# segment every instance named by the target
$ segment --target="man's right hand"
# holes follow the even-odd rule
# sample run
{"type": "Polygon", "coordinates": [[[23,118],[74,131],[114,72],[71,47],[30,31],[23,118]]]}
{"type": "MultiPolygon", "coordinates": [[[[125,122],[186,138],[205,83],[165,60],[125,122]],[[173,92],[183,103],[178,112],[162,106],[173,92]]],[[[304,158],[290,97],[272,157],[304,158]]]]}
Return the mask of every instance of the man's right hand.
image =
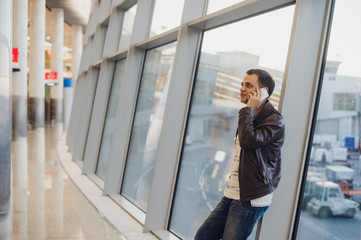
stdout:
{"type": "Polygon", "coordinates": [[[256,110],[261,106],[262,102],[261,97],[261,93],[260,88],[259,90],[258,88],[256,92],[252,92],[249,96],[248,102],[247,102],[246,106],[249,107],[254,108],[252,109],[256,110]]]}

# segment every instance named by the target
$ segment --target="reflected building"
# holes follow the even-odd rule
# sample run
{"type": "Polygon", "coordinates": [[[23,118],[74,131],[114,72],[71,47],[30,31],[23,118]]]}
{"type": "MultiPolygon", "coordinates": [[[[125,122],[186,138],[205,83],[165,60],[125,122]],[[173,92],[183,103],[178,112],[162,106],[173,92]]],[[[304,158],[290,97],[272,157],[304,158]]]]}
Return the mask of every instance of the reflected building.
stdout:
{"type": "Polygon", "coordinates": [[[315,130],[316,139],[316,143],[324,146],[326,141],[333,146],[345,147],[345,138],[353,138],[353,148],[359,148],[359,141],[361,134],[360,129],[361,119],[361,78],[357,77],[339,75],[338,70],[342,62],[336,61],[327,61],[323,80],[323,84],[327,84],[327,88],[323,88],[321,93],[320,102],[321,107],[318,113],[317,126],[315,130]]]}

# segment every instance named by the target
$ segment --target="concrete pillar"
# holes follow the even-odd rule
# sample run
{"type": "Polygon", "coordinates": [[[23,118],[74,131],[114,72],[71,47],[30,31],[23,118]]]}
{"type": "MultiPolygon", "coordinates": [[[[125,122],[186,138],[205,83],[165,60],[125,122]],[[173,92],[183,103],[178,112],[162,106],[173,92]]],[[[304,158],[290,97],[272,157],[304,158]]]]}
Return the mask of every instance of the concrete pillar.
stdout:
{"type": "Polygon", "coordinates": [[[82,26],[78,25],[73,25],[73,29],[72,40],[73,43],[72,48],[72,79],[64,79],[64,130],[68,130],[68,124],[70,119],[71,111],[73,100],[74,89],[77,78],[79,73],[79,69],[82,52],[82,26]]]}
{"type": "Polygon", "coordinates": [[[13,48],[18,48],[19,56],[18,55],[19,72],[13,72],[12,77],[12,127],[13,131],[12,154],[13,180],[13,224],[14,228],[13,231],[19,234],[28,232],[27,224],[28,220],[27,207],[27,202],[28,198],[27,193],[28,160],[27,156],[28,152],[27,143],[27,61],[28,49],[27,45],[28,29],[28,0],[13,0],[12,16],[13,24],[12,32],[13,36],[12,40],[13,48]]]}
{"type": "Polygon", "coordinates": [[[28,49],[27,45],[28,27],[28,0],[13,0],[12,18],[13,20],[13,35],[12,42],[13,48],[17,48],[19,53],[18,61],[20,72],[13,72],[12,79],[12,118],[13,140],[17,140],[19,138],[23,138],[27,136],[27,65],[27,55],[28,49]]]}
{"type": "Polygon", "coordinates": [[[29,33],[30,37],[29,65],[29,109],[28,107],[29,115],[29,122],[31,125],[32,129],[44,128],[45,114],[45,88],[44,84],[45,74],[45,49],[44,45],[45,39],[45,0],[30,0],[30,12],[31,12],[29,33]]]}
{"type": "MultiPolygon", "coordinates": [[[[11,88],[12,68],[11,64],[12,54],[12,42],[11,38],[12,24],[12,0],[1,0],[0,3],[0,204],[0,215],[4,215],[4,220],[11,214],[10,207],[11,185],[11,99],[10,101],[11,93],[11,88]],[[4,213],[8,213],[6,217],[4,213]]],[[[4,232],[0,231],[0,239],[8,239],[11,235],[10,227],[11,225],[11,221],[5,221],[6,223],[3,228],[4,232]]]]}
{"type": "Polygon", "coordinates": [[[64,10],[59,8],[52,8],[52,26],[53,32],[52,36],[53,40],[52,44],[51,63],[51,68],[53,72],[57,72],[58,79],[58,84],[51,87],[50,95],[51,101],[51,109],[54,114],[51,118],[51,122],[54,122],[62,126],[63,122],[63,64],[63,58],[64,36],[64,10]]]}

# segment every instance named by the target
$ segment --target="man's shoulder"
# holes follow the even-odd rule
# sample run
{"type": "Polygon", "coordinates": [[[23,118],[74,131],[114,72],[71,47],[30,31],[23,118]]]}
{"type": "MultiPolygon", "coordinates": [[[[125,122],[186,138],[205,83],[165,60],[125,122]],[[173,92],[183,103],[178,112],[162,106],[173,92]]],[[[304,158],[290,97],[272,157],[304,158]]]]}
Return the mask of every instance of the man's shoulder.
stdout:
{"type": "Polygon", "coordinates": [[[262,122],[266,123],[267,122],[273,125],[285,126],[284,125],[284,119],[281,113],[271,104],[269,106],[268,104],[267,114],[265,114],[265,116],[262,120],[262,122]]]}
{"type": "Polygon", "coordinates": [[[266,104],[264,109],[266,117],[267,116],[276,116],[283,119],[283,117],[280,112],[276,109],[270,101],[268,101],[267,104],[266,104]]]}
{"type": "Polygon", "coordinates": [[[283,119],[283,117],[281,113],[275,108],[274,107],[271,114],[273,114],[273,115],[283,119]]]}

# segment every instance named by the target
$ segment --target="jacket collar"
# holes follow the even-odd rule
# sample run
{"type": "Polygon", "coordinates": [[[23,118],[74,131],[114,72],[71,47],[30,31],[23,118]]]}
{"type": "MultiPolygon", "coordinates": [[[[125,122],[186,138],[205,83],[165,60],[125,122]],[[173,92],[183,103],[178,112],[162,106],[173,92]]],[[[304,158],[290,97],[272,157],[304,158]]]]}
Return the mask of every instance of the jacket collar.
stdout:
{"type": "Polygon", "coordinates": [[[270,101],[268,100],[266,100],[266,104],[265,104],[263,109],[256,115],[255,120],[263,119],[264,118],[270,113],[273,111],[274,107],[270,101]]]}

